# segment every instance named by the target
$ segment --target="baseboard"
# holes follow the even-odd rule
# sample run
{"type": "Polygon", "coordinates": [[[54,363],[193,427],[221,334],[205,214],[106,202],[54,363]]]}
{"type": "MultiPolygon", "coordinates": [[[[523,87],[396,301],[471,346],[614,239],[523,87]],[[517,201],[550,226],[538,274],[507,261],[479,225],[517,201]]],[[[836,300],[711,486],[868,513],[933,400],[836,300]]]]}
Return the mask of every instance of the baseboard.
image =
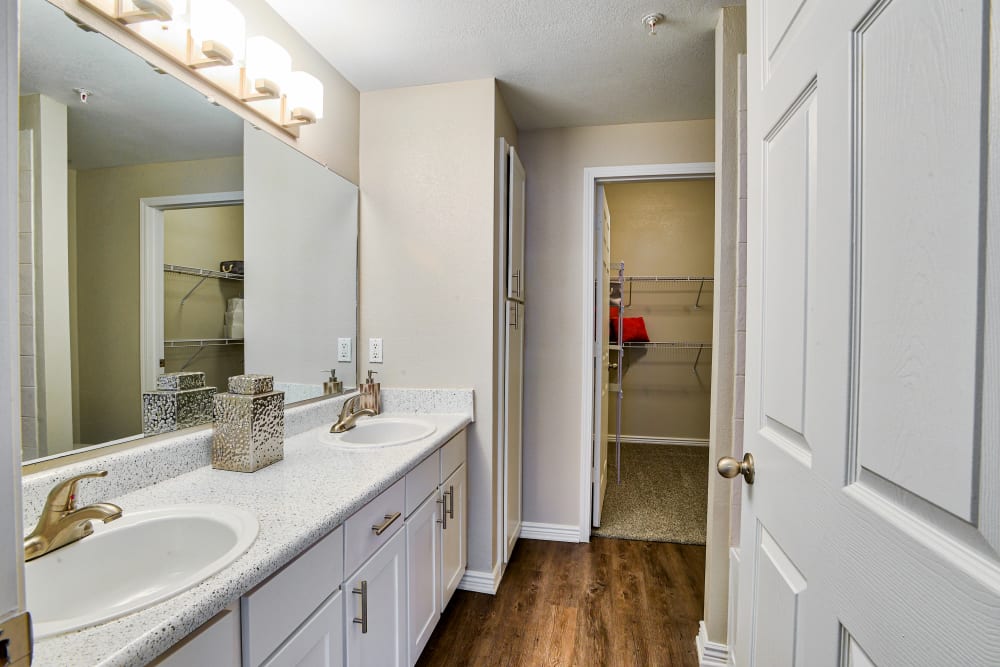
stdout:
{"type": "Polygon", "coordinates": [[[696,641],[699,663],[699,667],[728,667],[729,663],[729,651],[727,645],[712,642],[708,640],[707,629],[704,621],[699,621],[699,631],[696,641]]]}
{"type": "Polygon", "coordinates": [[[522,522],[520,537],[526,539],[576,543],[580,541],[580,527],[576,525],[555,524],[526,522],[522,522]]]}
{"type": "Polygon", "coordinates": [[[498,562],[491,572],[467,570],[458,585],[458,589],[473,592],[495,595],[499,587],[501,576],[500,563],[498,562]]]}
{"type": "MultiPolygon", "coordinates": [[[[646,444],[665,445],[686,446],[709,447],[709,439],[687,438],[675,438],[652,436],[621,435],[621,442],[628,444],[646,444]]],[[[608,434],[609,442],[614,442],[615,438],[615,434],[608,434]]]]}

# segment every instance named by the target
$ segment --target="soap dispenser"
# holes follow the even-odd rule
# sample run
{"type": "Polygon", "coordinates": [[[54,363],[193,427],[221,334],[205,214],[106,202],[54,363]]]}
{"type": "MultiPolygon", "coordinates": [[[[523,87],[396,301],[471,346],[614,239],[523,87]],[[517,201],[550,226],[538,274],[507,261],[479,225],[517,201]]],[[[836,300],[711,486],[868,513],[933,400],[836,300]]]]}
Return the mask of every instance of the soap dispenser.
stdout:
{"type": "Polygon", "coordinates": [[[363,382],[360,388],[360,396],[359,407],[362,409],[371,409],[377,414],[381,414],[380,383],[374,382],[373,376],[376,372],[369,369],[367,380],[363,382]]]}
{"type": "Polygon", "coordinates": [[[324,382],[323,387],[324,395],[338,395],[342,393],[344,389],[343,385],[343,381],[337,379],[336,374],[336,369],[331,369],[323,372],[329,372],[330,376],[328,380],[324,382]]]}

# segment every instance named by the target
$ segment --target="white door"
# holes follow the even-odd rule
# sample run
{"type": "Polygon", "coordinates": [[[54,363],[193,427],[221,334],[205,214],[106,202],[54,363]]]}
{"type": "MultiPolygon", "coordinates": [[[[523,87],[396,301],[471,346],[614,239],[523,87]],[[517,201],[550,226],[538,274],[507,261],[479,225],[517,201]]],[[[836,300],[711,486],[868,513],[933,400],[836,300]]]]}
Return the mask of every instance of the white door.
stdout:
{"type": "Polygon", "coordinates": [[[406,553],[405,531],[400,530],[373,555],[344,586],[346,612],[344,619],[347,661],[348,667],[400,667],[407,662],[407,635],[406,616],[407,610],[406,553]]]}
{"type": "Polygon", "coordinates": [[[736,663],[749,666],[822,665],[1000,665],[1000,289],[997,156],[998,46],[989,3],[951,0],[841,0],[837,2],[752,0],[748,2],[749,156],[749,271],[745,448],[755,456],[756,481],[744,486],[739,575],[736,663]]]}
{"type": "MultiPolygon", "coordinates": [[[[6,623],[24,611],[23,586],[23,535],[21,522],[20,427],[20,408],[18,378],[17,261],[17,217],[18,37],[18,2],[4,2],[2,10],[2,40],[4,45],[0,57],[0,83],[3,91],[3,104],[0,108],[0,126],[3,130],[0,140],[0,177],[4,186],[0,192],[0,215],[6,221],[0,245],[5,250],[0,255],[0,272],[3,288],[0,298],[0,624],[6,623]]],[[[23,658],[23,644],[17,649],[5,648],[15,665],[23,658]]],[[[9,637],[0,634],[0,642],[9,637]]]]}
{"type": "Polygon", "coordinates": [[[435,491],[405,522],[407,558],[406,565],[407,570],[408,644],[409,664],[414,665],[436,626],[441,610],[440,604],[441,566],[441,535],[439,527],[442,504],[435,491]]]}
{"type": "Polygon", "coordinates": [[[524,269],[525,207],[525,188],[526,178],[524,169],[515,149],[512,145],[509,150],[508,239],[507,247],[508,255],[507,298],[512,299],[525,300],[524,269]]]}
{"type": "Polygon", "coordinates": [[[504,499],[504,563],[508,562],[521,531],[522,517],[522,445],[523,423],[523,354],[524,304],[512,300],[507,303],[505,406],[506,429],[505,434],[504,467],[505,472],[504,499]]]}
{"type": "Polygon", "coordinates": [[[463,462],[441,486],[441,498],[446,504],[441,521],[442,530],[441,534],[442,572],[441,598],[440,609],[443,611],[452,597],[467,569],[467,466],[463,462]]]}
{"type": "MultiPolygon", "coordinates": [[[[611,265],[610,244],[610,232],[611,218],[603,185],[597,184],[596,207],[599,217],[595,226],[595,256],[600,258],[600,264],[594,302],[598,309],[596,320],[597,328],[593,344],[595,352],[595,367],[594,377],[599,379],[595,386],[594,407],[593,459],[594,463],[592,501],[592,527],[599,527],[607,485],[609,389],[610,357],[610,328],[609,305],[611,265]]],[[[619,364],[622,355],[617,356],[619,364]]]]}

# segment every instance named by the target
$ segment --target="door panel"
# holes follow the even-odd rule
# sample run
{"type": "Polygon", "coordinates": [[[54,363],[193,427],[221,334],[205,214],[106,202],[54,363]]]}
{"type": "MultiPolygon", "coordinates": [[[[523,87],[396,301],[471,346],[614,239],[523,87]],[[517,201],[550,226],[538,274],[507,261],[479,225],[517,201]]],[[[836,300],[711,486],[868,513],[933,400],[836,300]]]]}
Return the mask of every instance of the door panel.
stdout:
{"type": "Polygon", "coordinates": [[[346,611],[344,618],[347,664],[351,667],[388,667],[404,665],[407,659],[407,631],[406,622],[407,604],[405,531],[398,532],[372,556],[345,585],[343,590],[346,611]],[[363,611],[360,592],[363,581],[367,585],[367,632],[363,632],[363,626],[354,620],[362,618],[363,611]]]}
{"type": "Polygon", "coordinates": [[[740,665],[1000,665],[1000,413],[1000,296],[997,135],[1000,59],[990,3],[957,3],[941,0],[749,1],[748,5],[749,215],[746,448],[756,458],[756,482],[743,488],[736,659],[740,665]]]}
{"type": "Polygon", "coordinates": [[[442,485],[442,491],[447,491],[449,516],[447,526],[441,530],[442,568],[440,609],[443,611],[452,597],[467,569],[467,532],[468,528],[467,509],[467,466],[463,462],[442,485]]]}
{"type": "Polygon", "coordinates": [[[434,492],[406,521],[405,527],[407,551],[408,652],[410,665],[414,665],[435,628],[441,612],[441,532],[439,528],[441,506],[439,494],[434,492]]]}
{"type": "Polygon", "coordinates": [[[525,200],[525,171],[514,147],[510,147],[508,229],[508,268],[507,283],[508,289],[507,298],[523,300],[525,296],[524,269],[525,200]]]}
{"type": "Polygon", "coordinates": [[[510,300],[507,305],[507,327],[505,401],[506,429],[505,448],[505,485],[504,494],[505,555],[504,562],[508,562],[521,530],[522,482],[523,384],[523,351],[524,305],[510,300]]]}
{"type": "MultiPolygon", "coordinates": [[[[610,212],[605,197],[604,186],[599,184],[597,188],[597,208],[600,217],[595,241],[596,251],[595,256],[600,257],[600,277],[596,287],[595,302],[599,309],[597,318],[598,326],[593,344],[600,354],[595,356],[596,367],[594,377],[599,378],[594,397],[594,470],[592,500],[592,526],[599,527],[607,485],[608,443],[609,421],[608,417],[609,403],[609,380],[611,357],[609,348],[610,338],[610,321],[608,299],[610,292],[611,263],[610,254],[610,212]]],[[[620,364],[622,355],[615,355],[620,364]]]]}

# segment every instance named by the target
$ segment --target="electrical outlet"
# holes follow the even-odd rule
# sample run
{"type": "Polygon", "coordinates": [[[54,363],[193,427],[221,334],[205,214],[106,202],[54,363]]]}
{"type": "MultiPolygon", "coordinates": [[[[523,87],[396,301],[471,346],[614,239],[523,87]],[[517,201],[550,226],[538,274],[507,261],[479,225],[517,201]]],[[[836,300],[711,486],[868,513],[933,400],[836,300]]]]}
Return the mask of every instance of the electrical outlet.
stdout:
{"type": "Polygon", "coordinates": [[[369,338],[369,363],[383,363],[383,347],[381,338],[369,338]]]}
{"type": "Polygon", "coordinates": [[[352,338],[338,338],[338,353],[337,358],[338,362],[350,362],[352,358],[352,338]]]}

